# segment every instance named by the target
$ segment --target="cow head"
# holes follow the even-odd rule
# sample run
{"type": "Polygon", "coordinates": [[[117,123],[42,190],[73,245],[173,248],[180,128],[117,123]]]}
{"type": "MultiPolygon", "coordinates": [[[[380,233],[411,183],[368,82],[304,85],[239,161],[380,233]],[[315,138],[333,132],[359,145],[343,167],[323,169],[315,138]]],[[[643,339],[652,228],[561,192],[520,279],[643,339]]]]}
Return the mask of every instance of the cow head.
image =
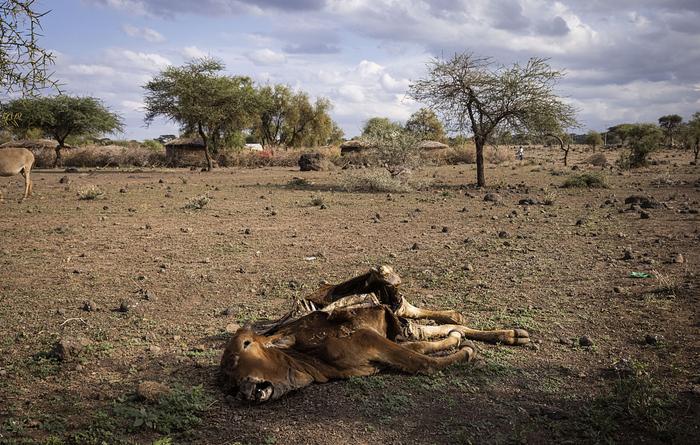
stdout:
{"type": "Polygon", "coordinates": [[[400,275],[396,274],[392,267],[387,265],[381,265],[370,269],[371,275],[371,279],[379,282],[383,284],[392,287],[397,287],[401,284],[401,280],[400,275]]]}
{"type": "Polygon", "coordinates": [[[237,394],[239,398],[252,402],[259,403],[277,399],[288,392],[311,384],[314,380],[313,371],[309,372],[308,366],[285,353],[284,349],[291,347],[294,343],[294,336],[264,336],[258,335],[248,328],[240,328],[228,343],[222,356],[221,365],[222,376],[226,387],[237,394]]]}

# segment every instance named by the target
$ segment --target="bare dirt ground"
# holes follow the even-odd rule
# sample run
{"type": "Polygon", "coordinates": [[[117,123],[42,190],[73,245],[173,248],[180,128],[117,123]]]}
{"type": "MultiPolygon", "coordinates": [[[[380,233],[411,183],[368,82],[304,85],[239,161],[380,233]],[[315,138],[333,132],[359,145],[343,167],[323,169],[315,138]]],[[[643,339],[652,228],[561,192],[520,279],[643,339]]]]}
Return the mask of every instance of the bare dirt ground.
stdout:
{"type": "Polygon", "coordinates": [[[487,166],[488,190],[473,189],[474,165],[427,167],[416,174],[432,182],[426,190],[400,194],[343,192],[338,186],[347,171],[301,173],[292,169],[219,169],[210,174],[181,170],[80,172],[36,171],[33,199],[18,204],[21,178],[2,179],[6,201],[0,208],[0,443],[209,443],[213,444],[480,443],[697,443],[700,439],[700,296],[697,266],[700,262],[700,169],[689,165],[690,154],[672,151],[655,154],[656,165],[630,172],[604,170],[608,189],[560,188],[565,179],[577,173],[602,170],[582,162],[591,154],[573,153],[569,162],[580,170],[562,167],[558,151],[539,150],[531,160],[487,166]],[[393,265],[404,280],[403,291],[410,301],[427,307],[457,308],[478,328],[517,327],[529,329],[534,347],[479,346],[480,360],[429,376],[384,375],[312,386],[266,406],[246,406],[221,393],[217,384],[217,363],[231,323],[278,316],[288,310],[292,296],[311,292],[322,280],[341,281],[380,263],[393,265]],[[143,380],[162,381],[174,390],[166,402],[148,404],[132,396],[143,380]],[[61,361],[52,350],[59,339],[89,339],[80,352],[61,361]],[[623,202],[631,195],[652,196],[661,206],[638,210],[623,202]],[[190,199],[206,192],[212,200],[201,210],[183,209],[190,199]],[[76,192],[93,184],[105,193],[93,200],[79,200],[76,192]],[[313,185],[291,185],[289,180],[303,175],[313,185]],[[501,202],[484,202],[486,192],[497,192],[501,202]],[[552,205],[519,205],[526,197],[552,205]],[[653,278],[630,278],[630,272],[648,272],[653,278]],[[71,183],[58,183],[65,174],[71,183]]]}

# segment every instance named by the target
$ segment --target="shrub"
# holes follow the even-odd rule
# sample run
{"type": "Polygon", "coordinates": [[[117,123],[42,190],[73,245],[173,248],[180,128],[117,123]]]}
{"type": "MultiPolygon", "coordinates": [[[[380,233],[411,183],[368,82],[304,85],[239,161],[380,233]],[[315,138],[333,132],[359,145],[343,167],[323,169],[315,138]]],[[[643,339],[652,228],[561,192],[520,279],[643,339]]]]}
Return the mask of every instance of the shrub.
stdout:
{"type": "Polygon", "coordinates": [[[586,162],[592,165],[599,167],[603,167],[607,165],[608,163],[605,154],[601,153],[597,153],[588,158],[586,162]]]}
{"type": "Polygon", "coordinates": [[[566,179],[562,187],[569,188],[607,188],[607,185],[605,179],[602,175],[589,173],[585,173],[578,175],[574,175],[566,179]]]}
{"type": "Polygon", "coordinates": [[[189,199],[187,203],[183,207],[184,209],[195,210],[199,210],[203,208],[211,201],[211,197],[206,194],[204,194],[189,199]]]}
{"type": "Polygon", "coordinates": [[[476,162],[476,148],[472,145],[458,145],[448,150],[446,157],[446,162],[449,164],[462,164],[460,163],[472,164],[476,162]]]}
{"type": "Polygon", "coordinates": [[[84,187],[79,190],[78,193],[79,200],[94,200],[103,195],[104,193],[100,188],[94,185],[89,185],[91,186],[84,187]]]}
{"type": "Polygon", "coordinates": [[[412,187],[404,181],[398,178],[391,176],[387,171],[381,170],[368,170],[363,172],[350,174],[344,177],[341,185],[344,190],[354,192],[368,192],[399,193],[412,191],[412,187]]]}
{"type": "Polygon", "coordinates": [[[155,140],[144,140],[142,144],[143,146],[144,147],[150,150],[155,151],[162,151],[164,150],[164,146],[159,141],[155,140]]]}
{"type": "Polygon", "coordinates": [[[514,160],[514,156],[513,152],[509,149],[501,147],[486,147],[484,154],[486,161],[492,164],[500,164],[504,162],[514,160]]]}

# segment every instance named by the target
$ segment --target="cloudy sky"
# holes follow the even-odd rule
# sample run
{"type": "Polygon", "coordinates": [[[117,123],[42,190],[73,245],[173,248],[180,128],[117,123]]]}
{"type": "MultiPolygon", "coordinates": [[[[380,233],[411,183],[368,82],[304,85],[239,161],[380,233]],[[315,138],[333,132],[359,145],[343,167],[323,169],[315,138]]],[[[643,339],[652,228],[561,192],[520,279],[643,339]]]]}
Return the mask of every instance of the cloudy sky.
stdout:
{"type": "Polygon", "coordinates": [[[329,97],[334,105],[332,115],[350,137],[357,134],[364,121],[375,115],[402,121],[421,106],[404,96],[409,83],[425,74],[425,63],[433,57],[466,50],[508,64],[534,56],[550,58],[551,64],[568,72],[558,91],[579,109],[584,129],[602,130],[619,122],[654,121],[663,114],[676,113],[686,118],[700,109],[700,1],[696,0],[334,0],[39,0],[39,9],[52,9],[43,20],[43,44],[57,54],[56,75],[69,93],[98,96],[124,117],[127,127],[122,137],[142,139],[176,132],[176,126],[160,120],[147,129],[143,123],[143,84],[168,64],[179,65],[193,57],[212,56],[223,60],[230,74],[249,75],[259,83],[285,83],[316,96],[329,97]]]}

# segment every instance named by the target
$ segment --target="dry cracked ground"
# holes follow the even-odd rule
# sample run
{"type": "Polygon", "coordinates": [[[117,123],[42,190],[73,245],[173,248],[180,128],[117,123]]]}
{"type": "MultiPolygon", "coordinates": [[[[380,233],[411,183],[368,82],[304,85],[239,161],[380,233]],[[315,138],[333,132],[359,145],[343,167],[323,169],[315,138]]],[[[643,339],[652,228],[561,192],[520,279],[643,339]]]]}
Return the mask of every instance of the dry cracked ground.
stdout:
{"type": "Polygon", "coordinates": [[[558,152],[540,149],[531,160],[487,166],[488,189],[473,189],[474,165],[426,167],[415,174],[427,187],[410,193],[348,193],[340,186],[353,171],[301,173],[292,169],[220,169],[208,174],[184,170],[36,171],[34,198],[19,204],[20,178],[2,179],[6,200],[0,211],[0,444],[200,443],[221,444],[470,443],[698,443],[700,436],[700,334],[698,265],[700,261],[700,172],[685,151],[658,152],[651,167],[627,172],[587,165],[588,153],[575,152],[570,167],[562,167],[558,152]],[[266,406],[247,406],[222,393],[217,384],[217,364],[229,331],[245,321],[279,316],[290,307],[291,298],[312,291],[322,280],[341,281],[378,264],[391,264],[404,279],[403,291],[410,301],[426,307],[457,308],[479,328],[519,327],[528,329],[534,341],[531,347],[480,345],[478,361],[429,376],[389,374],[312,386],[266,406]],[[562,188],[564,181],[586,171],[603,175],[608,188],[562,188]],[[160,382],[151,393],[136,390],[143,381],[160,382]]]}

